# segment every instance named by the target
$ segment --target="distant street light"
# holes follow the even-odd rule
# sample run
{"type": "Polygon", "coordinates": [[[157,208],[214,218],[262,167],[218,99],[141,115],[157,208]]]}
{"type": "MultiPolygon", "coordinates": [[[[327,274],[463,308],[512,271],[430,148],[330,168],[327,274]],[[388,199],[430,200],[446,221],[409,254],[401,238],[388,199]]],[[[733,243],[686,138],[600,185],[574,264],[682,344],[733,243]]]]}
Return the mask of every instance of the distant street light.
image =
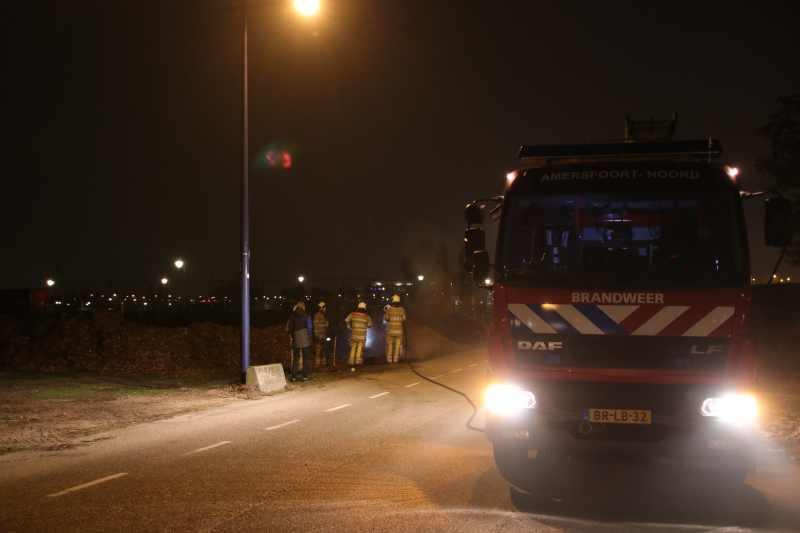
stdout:
{"type": "MultiPolygon", "coordinates": [[[[179,269],[183,268],[184,282],[184,303],[183,301],[185,311],[188,311],[187,295],[188,293],[187,289],[186,276],[186,264],[180,259],[175,261],[175,266],[179,269]]],[[[162,282],[163,284],[163,279],[162,282]]]]}
{"type": "Polygon", "coordinates": [[[162,278],[161,281],[162,284],[166,284],[168,282],[167,278],[162,278]]]}
{"type": "MultiPolygon", "coordinates": [[[[243,0],[241,8],[228,8],[232,9],[242,9],[243,17],[243,110],[242,165],[242,216],[241,285],[242,289],[241,308],[242,313],[241,324],[241,371],[240,378],[242,383],[246,383],[246,375],[247,369],[250,365],[250,258],[249,233],[249,179],[248,94],[248,7],[262,7],[264,4],[250,5],[247,0],[243,0]]],[[[319,10],[320,0],[295,0],[294,7],[302,16],[312,16],[319,10]]]]}
{"type": "Polygon", "coordinates": [[[424,277],[423,275],[419,275],[418,278],[419,281],[423,281],[424,277]]]}
{"type": "Polygon", "coordinates": [[[47,285],[51,287],[55,285],[55,282],[53,280],[49,279],[46,281],[47,285]]]}
{"type": "Polygon", "coordinates": [[[304,277],[303,276],[299,276],[298,279],[300,283],[303,283],[304,279],[304,277]]]}
{"type": "Polygon", "coordinates": [[[491,280],[490,279],[486,279],[485,282],[486,285],[490,285],[491,284],[491,280]]]}

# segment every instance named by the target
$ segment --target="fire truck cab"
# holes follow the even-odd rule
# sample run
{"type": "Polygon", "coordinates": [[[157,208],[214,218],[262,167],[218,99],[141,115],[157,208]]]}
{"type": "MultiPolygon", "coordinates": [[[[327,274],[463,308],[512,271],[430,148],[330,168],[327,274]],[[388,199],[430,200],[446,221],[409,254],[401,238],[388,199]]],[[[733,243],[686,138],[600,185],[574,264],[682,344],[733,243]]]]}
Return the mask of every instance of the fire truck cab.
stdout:
{"type": "MultiPolygon", "coordinates": [[[[631,454],[671,466],[713,469],[741,482],[755,464],[757,403],[751,391],[756,375],[757,350],[751,327],[752,301],[748,246],[741,199],[752,195],[741,191],[736,169],[710,161],[722,153],[718,140],[674,141],[658,137],[652,124],[628,122],[626,142],[552,146],[523,146],[518,157],[528,167],[508,174],[502,195],[474,202],[466,209],[465,267],[475,281],[492,291],[494,303],[488,346],[486,437],[492,442],[499,473],[517,486],[534,472],[528,467],[551,454],[631,454]],[[483,223],[485,204],[494,204],[490,215],[499,222],[496,253],[493,263],[484,249],[485,231],[474,226],[483,223]]],[[[789,200],[774,198],[766,201],[766,245],[787,246],[789,238],[789,200]]],[[[662,128],[674,134],[674,118],[662,128]]]]}

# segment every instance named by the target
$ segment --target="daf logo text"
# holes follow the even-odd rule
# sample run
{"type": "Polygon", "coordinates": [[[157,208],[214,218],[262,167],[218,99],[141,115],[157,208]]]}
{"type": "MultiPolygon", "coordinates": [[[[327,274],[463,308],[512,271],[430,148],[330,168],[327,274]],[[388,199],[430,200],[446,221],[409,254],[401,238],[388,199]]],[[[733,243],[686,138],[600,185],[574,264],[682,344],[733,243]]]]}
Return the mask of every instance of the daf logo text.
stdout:
{"type": "Polygon", "coordinates": [[[540,342],[518,341],[518,349],[523,350],[545,350],[549,351],[562,349],[562,342],[540,342]]]}

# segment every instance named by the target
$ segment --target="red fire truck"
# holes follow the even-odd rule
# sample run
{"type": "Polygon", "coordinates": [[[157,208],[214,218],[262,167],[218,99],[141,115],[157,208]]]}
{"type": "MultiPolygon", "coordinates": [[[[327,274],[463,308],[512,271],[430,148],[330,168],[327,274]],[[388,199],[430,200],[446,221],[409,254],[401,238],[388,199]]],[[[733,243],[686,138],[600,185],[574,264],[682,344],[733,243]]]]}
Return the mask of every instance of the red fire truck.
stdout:
{"type": "MultiPolygon", "coordinates": [[[[518,486],[535,473],[536,462],[554,454],[632,454],[675,466],[715,469],[728,479],[742,480],[753,467],[757,440],[754,426],[759,406],[749,390],[755,380],[757,351],[751,327],[752,303],[747,235],[741,200],[759,193],[741,192],[735,169],[709,161],[722,153],[717,140],[687,141],[655,140],[651,134],[644,141],[553,146],[522,146],[519,159],[528,167],[508,174],[503,195],[472,202],[466,209],[465,267],[477,283],[492,291],[495,306],[488,340],[487,431],[501,475],[518,486]],[[500,221],[494,263],[484,249],[485,232],[472,226],[483,223],[485,205],[492,204],[492,219],[500,221]]],[[[766,245],[787,246],[789,239],[789,200],[773,198],[766,201],[766,245]]]]}

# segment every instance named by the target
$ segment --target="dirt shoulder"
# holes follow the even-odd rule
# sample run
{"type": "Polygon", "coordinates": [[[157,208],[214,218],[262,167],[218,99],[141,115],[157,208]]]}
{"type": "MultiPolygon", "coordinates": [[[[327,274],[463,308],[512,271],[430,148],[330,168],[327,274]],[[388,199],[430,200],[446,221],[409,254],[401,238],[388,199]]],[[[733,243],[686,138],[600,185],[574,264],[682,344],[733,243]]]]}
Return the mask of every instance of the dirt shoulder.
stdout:
{"type": "Polygon", "coordinates": [[[88,445],[92,442],[113,437],[100,435],[108,431],[245,401],[259,400],[265,397],[320,386],[335,380],[352,378],[386,370],[390,366],[383,364],[359,368],[357,372],[333,371],[328,370],[314,374],[314,382],[288,384],[283,392],[263,393],[254,388],[240,384],[230,374],[204,377],[172,378],[159,376],[111,376],[98,373],[80,372],[0,372],[0,455],[25,450],[54,451],[88,445]]]}
{"type": "Polygon", "coordinates": [[[763,371],[759,377],[756,389],[760,405],[760,426],[762,441],[761,445],[767,452],[784,454],[794,461],[800,461],[800,372],[785,372],[763,371]]]}

